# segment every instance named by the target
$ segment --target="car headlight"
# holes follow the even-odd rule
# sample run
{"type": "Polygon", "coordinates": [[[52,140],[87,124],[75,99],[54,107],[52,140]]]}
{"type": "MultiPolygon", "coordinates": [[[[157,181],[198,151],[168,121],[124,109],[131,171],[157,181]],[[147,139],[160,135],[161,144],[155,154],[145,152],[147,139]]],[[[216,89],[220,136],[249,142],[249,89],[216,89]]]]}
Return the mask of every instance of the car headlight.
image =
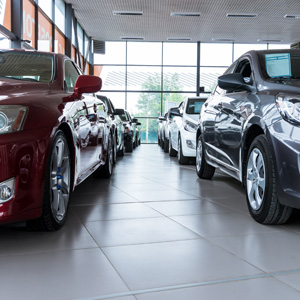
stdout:
{"type": "Polygon", "coordinates": [[[276,96],[276,104],[279,111],[281,115],[285,120],[294,125],[300,125],[300,96],[296,96],[280,94],[276,96]]]}
{"type": "Polygon", "coordinates": [[[27,108],[23,106],[15,105],[0,105],[0,134],[4,134],[22,130],[23,126],[27,113],[27,108]]]}
{"type": "Polygon", "coordinates": [[[197,125],[191,122],[187,121],[185,121],[184,124],[184,129],[187,131],[192,132],[196,132],[197,130],[197,125]]]}

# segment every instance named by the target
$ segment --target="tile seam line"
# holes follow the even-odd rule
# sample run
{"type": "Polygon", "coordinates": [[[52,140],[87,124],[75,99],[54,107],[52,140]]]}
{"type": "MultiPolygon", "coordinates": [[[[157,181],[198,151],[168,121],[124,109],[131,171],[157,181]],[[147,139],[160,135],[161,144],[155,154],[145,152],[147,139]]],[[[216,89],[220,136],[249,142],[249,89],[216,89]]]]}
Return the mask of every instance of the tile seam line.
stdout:
{"type": "Polygon", "coordinates": [[[148,294],[157,292],[161,292],[173,290],[197,287],[213,285],[225,283],[230,283],[248,280],[251,280],[279,276],[300,273],[300,269],[294,269],[296,270],[291,270],[276,272],[260,274],[256,275],[237,277],[226,279],[221,279],[217,280],[194,283],[184,284],[159,288],[155,288],[140,290],[125,292],[121,293],[111,294],[100,296],[81,298],[75,298],[72,300],[99,300],[110,299],[118,297],[132,296],[144,294],[148,294]]]}

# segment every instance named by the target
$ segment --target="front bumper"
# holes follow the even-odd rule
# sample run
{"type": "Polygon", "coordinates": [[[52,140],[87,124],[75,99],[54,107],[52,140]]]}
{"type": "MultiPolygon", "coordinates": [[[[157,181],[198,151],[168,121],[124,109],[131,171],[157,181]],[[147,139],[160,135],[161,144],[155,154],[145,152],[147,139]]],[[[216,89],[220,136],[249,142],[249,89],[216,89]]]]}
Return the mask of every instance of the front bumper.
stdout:
{"type": "Polygon", "coordinates": [[[267,133],[267,137],[271,150],[274,163],[278,197],[280,202],[285,205],[296,208],[300,208],[300,132],[300,128],[293,125],[283,120],[280,120],[268,128],[267,133]]]}
{"type": "Polygon", "coordinates": [[[183,129],[181,132],[182,150],[183,155],[187,157],[196,157],[196,132],[190,132],[183,129]]]}
{"type": "Polygon", "coordinates": [[[6,202],[0,203],[0,223],[5,223],[25,220],[39,217],[42,211],[43,193],[44,188],[45,170],[46,166],[45,157],[47,157],[49,149],[49,142],[50,128],[44,128],[27,131],[23,131],[9,134],[0,135],[0,184],[8,180],[15,177],[15,192],[13,198],[6,202]]]}

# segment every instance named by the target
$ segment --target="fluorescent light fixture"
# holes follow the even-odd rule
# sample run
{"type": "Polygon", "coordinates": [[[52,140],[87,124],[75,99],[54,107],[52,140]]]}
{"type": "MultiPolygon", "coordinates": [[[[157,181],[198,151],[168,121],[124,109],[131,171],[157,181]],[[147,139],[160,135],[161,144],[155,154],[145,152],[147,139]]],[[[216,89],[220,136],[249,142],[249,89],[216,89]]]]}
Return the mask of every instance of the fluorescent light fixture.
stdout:
{"type": "Polygon", "coordinates": [[[227,12],[226,17],[235,18],[256,18],[257,16],[257,14],[255,13],[250,13],[252,14],[248,13],[228,13],[227,12]]]}
{"type": "Polygon", "coordinates": [[[169,15],[173,16],[188,17],[198,17],[202,14],[199,12],[171,12],[171,14],[169,15]]]}
{"type": "Polygon", "coordinates": [[[143,11],[113,11],[113,15],[122,16],[138,16],[143,15],[143,11]]]}
{"type": "Polygon", "coordinates": [[[121,36],[120,39],[125,40],[144,40],[145,38],[144,37],[140,37],[126,36],[121,36]]]}
{"type": "Polygon", "coordinates": [[[270,43],[279,43],[283,41],[280,39],[258,39],[257,42],[270,43]]]}
{"type": "Polygon", "coordinates": [[[237,39],[231,38],[212,38],[212,41],[217,42],[233,42],[237,39]]]}
{"type": "Polygon", "coordinates": [[[168,37],[167,40],[170,41],[190,41],[193,39],[186,37],[168,37]]]}
{"type": "Polygon", "coordinates": [[[286,14],[284,17],[284,18],[291,19],[300,19],[300,15],[299,14],[291,15],[286,14]]]}

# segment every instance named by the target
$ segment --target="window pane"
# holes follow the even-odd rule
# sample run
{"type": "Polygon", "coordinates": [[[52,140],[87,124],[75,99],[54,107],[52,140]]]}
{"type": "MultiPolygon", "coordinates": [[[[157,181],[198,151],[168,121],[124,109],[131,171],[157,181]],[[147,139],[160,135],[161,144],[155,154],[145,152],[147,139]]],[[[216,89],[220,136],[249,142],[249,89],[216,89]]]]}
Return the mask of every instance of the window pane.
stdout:
{"type": "Polygon", "coordinates": [[[88,44],[88,37],[85,33],[84,35],[84,51],[83,55],[85,56],[87,52],[88,44]]]}
{"type": "Polygon", "coordinates": [[[52,0],[43,0],[38,2],[39,6],[52,21],[52,0]]]}
{"type": "Polygon", "coordinates": [[[94,54],[94,63],[97,64],[125,64],[126,62],[126,42],[105,42],[105,54],[94,54]]]}
{"type": "Polygon", "coordinates": [[[166,65],[192,65],[196,66],[197,64],[197,44],[195,43],[164,43],[163,46],[163,64],[166,65]]]}
{"type": "Polygon", "coordinates": [[[115,108],[125,108],[125,92],[103,92],[100,90],[98,94],[101,95],[108,97],[112,102],[115,108]]]}
{"type": "Polygon", "coordinates": [[[7,36],[5,36],[0,33],[0,48],[3,49],[7,49],[11,48],[11,42],[10,40],[5,37],[7,36]]]}
{"type": "Polygon", "coordinates": [[[162,53],[162,43],[146,42],[128,42],[127,45],[127,62],[128,64],[149,65],[161,65],[162,63],[161,59],[162,53]]]}
{"type": "Polygon", "coordinates": [[[61,34],[59,30],[55,29],[55,51],[56,53],[60,53],[64,54],[65,52],[65,38],[63,34],[61,34]]]}
{"type": "Polygon", "coordinates": [[[62,0],[55,0],[55,23],[58,28],[64,33],[65,33],[65,2],[62,0]]]}
{"type": "Polygon", "coordinates": [[[75,41],[75,36],[74,23],[72,19],[72,43],[75,47],[76,42],[75,41]]]}
{"type": "Polygon", "coordinates": [[[200,86],[203,87],[205,92],[211,92],[214,88],[216,86],[218,77],[222,75],[227,69],[228,68],[223,68],[205,67],[200,67],[200,86]]]}
{"type": "Polygon", "coordinates": [[[163,70],[163,91],[196,91],[196,72],[197,68],[195,67],[164,67],[163,70]]]}
{"type": "Polygon", "coordinates": [[[38,28],[38,50],[47,51],[52,51],[52,24],[49,20],[49,19],[44,16],[44,14],[39,11],[38,14],[38,19],[39,23],[38,28]]]}
{"type": "Polygon", "coordinates": [[[140,132],[141,136],[141,143],[157,143],[157,131],[158,125],[157,118],[153,119],[148,118],[144,119],[140,118],[138,119],[141,124],[139,127],[140,132]]]}
{"type": "Polygon", "coordinates": [[[147,92],[141,93],[134,93],[131,92],[127,93],[127,108],[131,114],[137,117],[157,117],[160,115],[161,107],[161,93],[151,93],[147,92]]]}
{"type": "Polygon", "coordinates": [[[77,32],[78,38],[79,50],[82,55],[83,53],[83,30],[79,23],[77,23],[77,32]]]}
{"type": "Polygon", "coordinates": [[[102,90],[125,90],[125,66],[95,66],[95,74],[96,76],[100,76],[102,80],[102,90]]]}
{"type": "Polygon", "coordinates": [[[178,107],[178,106],[185,98],[190,97],[195,97],[196,95],[196,93],[164,93],[163,96],[163,102],[162,115],[164,115],[170,108],[174,107],[178,107]]]}
{"type": "Polygon", "coordinates": [[[161,67],[146,67],[140,66],[142,67],[128,67],[127,70],[127,89],[130,90],[134,90],[155,91],[160,91],[161,89],[161,67]]]}
{"type": "Polygon", "coordinates": [[[248,51],[253,50],[266,50],[267,48],[267,44],[234,44],[234,60],[238,59],[239,57],[248,51]]]}
{"type": "Polygon", "coordinates": [[[268,47],[268,49],[290,49],[290,44],[269,44],[268,47]]]}
{"type": "Polygon", "coordinates": [[[0,25],[4,26],[6,29],[11,30],[11,0],[7,0],[5,1],[0,1],[0,25]]]}
{"type": "Polygon", "coordinates": [[[200,65],[203,66],[227,66],[231,65],[232,61],[232,44],[205,43],[201,43],[200,52],[200,65]]]}
{"type": "Polygon", "coordinates": [[[33,4],[28,0],[23,0],[23,39],[31,41],[30,45],[34,48],[35,48],[35,8],[33,4]]]}

